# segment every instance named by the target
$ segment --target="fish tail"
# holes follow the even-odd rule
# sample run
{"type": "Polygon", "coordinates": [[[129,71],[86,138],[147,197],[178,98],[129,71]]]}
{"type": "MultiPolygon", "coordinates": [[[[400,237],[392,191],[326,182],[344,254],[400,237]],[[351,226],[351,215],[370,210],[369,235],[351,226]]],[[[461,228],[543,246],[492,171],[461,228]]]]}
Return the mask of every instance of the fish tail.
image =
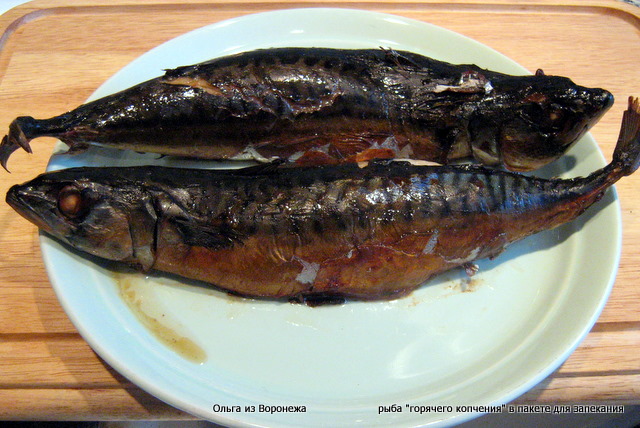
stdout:
{"type": "Polygon", "coordinates": [[[612,156],[612,160],[608,165],[601,169],[584,178],[576,180],[576,184],[586,186],[593,192],[601,191],[612,185],[621,178],[635,172],[640,165],[640,102],[637,98],[629,97],[628,106],[627,110],[623,114],[622,123],[618,139],[612,156]]]}
{"type": "Polygon", "coordinates": [[[636,171],[640,165],[640,102],[637,98],[629,97],[627,110],[624,112],[619,136],[612,158],[610,174],[614,176],[616,180],[623,176],[629,175],[636,171]]]}
{"type": "Polygon", "coordinates": [[[8,172],[10,172],[7,167],[7,163],[8,159],[12,153],[20,147],[19,145],[9,142],[8,136],[4,136],[0,145],[0,165],[8,172]]]}
{"type": "Polygon", "coordinates": [[[10,125],[8,134],[2,139],[0,146],[0,164],[4,169],[8,171],[7,166],[8,157],[16,150],[22,147],[27,153],[32,153],[29,141],[39,135],[39,130],[38,121],[32,117],[28,116],[17,117],[10,125]]]}
{"type": "Polygon", "coordinates": [[[638,98],[629,97],[629,102],[628,107],[623,115],[620,133],[612,156],[612,160],[608,165],[586,177],[575,179],[576,190],[583,195],[583,199],[593,202],[598,199],[603,195],[605,190],[614,184],[620,179],[635,172],[640,165],[640,103],[638,98]]]}

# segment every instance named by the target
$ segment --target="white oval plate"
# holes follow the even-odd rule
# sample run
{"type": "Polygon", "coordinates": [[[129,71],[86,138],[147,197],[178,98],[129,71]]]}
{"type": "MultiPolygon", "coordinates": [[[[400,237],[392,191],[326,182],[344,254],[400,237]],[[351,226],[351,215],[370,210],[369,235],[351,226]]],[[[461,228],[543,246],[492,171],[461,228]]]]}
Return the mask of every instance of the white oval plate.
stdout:
{"type": "MultiPolygon", "coordinates": [[[[478,414],[456,406],[498,405],[512,400],[545,378],[568,357],[593,325],[605,303],[617,270],[621,233],[620,210],[613,190],[595,208],[565,227],[539,234],[514,245],[493,261],[480,261],[480,271],[471,281],[458,271],[431,281],[406,298],[388,302],[350,302],[343,305],[312,308],[300,305],[229,297],[224,293],[172,278],[127,274],[122,276],[64,248],[50,238],[42,236],[42,250],[50,278],[63,307],[84,338],[102,358],[131,381],[167,403],[199,417],[227,425],[280,426],[406,426],[447,424],[467,420],[478,414]],[[188,339],[207,356],[200,364],[178,355],[173,348],[160,342],[123,300],[120,289],[124,280],[142,306],[141,311],[188,339]],[[420,411],[418,406],[450,405],[453,411],[420,411]],[[384,412],[395,404],[402,412],[384,412]]],[[[250,15],[201,28],[170,41],[141,56],[105,83],[91,98],[103,96],[163,73],[162,69],[203,61],[217,56],[258,48],[285,46],[314,46],[404,49],[456,63],[470,63],[510,73],[524,74],[529,72],[497,52],[467,38],[435,26],[397,16],[354,10],[328,9],[296,9],[250,15]]],[[[589,173],[605,164],[594,140],[588,135],[565,157],[544,170],[544,174],[574,176],[589,173]]],[[[80,165],[118,165],[154,162],[173,165],[176,161],[109,150],[93,150],[84,156],[53,156],[50,169],[80,165]]]]}

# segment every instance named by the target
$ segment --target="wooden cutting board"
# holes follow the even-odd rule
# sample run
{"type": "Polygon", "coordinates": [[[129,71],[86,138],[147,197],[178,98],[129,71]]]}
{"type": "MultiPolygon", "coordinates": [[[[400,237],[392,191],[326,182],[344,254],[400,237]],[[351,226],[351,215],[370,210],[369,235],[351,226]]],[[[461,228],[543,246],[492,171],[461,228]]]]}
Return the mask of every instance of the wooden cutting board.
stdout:
{"type": "MultiPolygon", "coordinates": [[[[313,6],[357,8],[396,14],[429,22],[459,32],[492,47],[531,70],[543,68],[547,74],[565,75],[586,86],[601,86],[610,90],[618,101],[592,132],[608,160],[612,154],[627,96],[640,94],[640,8],[618,1],[456,1],[444,3],[433,1],[345,1],[319,4],[311,1],[138,1],[42,0],[19,6],[0,17],[0,129],[6,130],[12,119],[20,115],[50,117],[79,105],[100,85],[115,72],[146,51],[178,35],[221,20],[267,10],[313,6]]],[[[37,230],[3,203],[0,207],[0,411],[0,419],[87,420],[121,419],[183,419],[192,417],[158,401],[123,378],[98,357],[82,339],[57,302],[41,260],[37,230]]],[[[623,243],[619,272],[609,302],[593,330],[563,366],[517,401],[521,403],[580,403],[589,402],[640,403],[640,252],[640,173],[617,184],[622,207],[623,243]]],[[[0,194],[4,195],[11,184],[25,181],[44,171],[54,140],[38,140],[38,150],[32,156],[20,151],[11,157],[12,174],[0,173],[0,194]]]]}

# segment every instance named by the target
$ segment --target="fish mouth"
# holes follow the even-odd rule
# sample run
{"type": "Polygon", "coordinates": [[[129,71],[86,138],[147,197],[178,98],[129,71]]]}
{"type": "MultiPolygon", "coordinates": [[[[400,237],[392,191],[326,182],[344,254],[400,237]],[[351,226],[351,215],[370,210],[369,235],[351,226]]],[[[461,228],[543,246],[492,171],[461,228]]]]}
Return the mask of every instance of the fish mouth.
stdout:
{"type": "Polygon", "coordinates": [[[576,105],[575,110],[568,108],[578,117],[571,124],[547,141],[546,146],[549,151],[548,155],[551,157],[558,157],[563,154],[570,148],[592,128],[594,127],[613,105],[615,101],[613,94],[606,89],[596,88],[585,88],[580,92],[584,95],[578,97],[582,102],[576,105]],[[558,153],[554,153],[553,147],[556,147],[558,153]]]}
{"type": "Polygon", "coordinates": [[[591,99],[591,104],[593,108],[591,112],[589,121],[591,125],[595,124],[613,105],[615,101],[613,94],[605,89],[598,88],[589,90],[589,94],[591,99]]]}
{"type": "Polygon", "coordinates": [[[34,193],[18,185],[13,185],[8,191],[6,197],[7,204],[23,217],[34,224],[39,228],[48,233],[53,233],[53,226],[44,218],[43,213],[49,212],[51,209],[52,202],[45,197],[34,193]]]}
{"type": "Polygon", "coordinates": [[[602,89],[603,95],[603,99],[604,97],[603,103],[602,103],[604,111],[605,111],[612,107],[614,103],[615,99],[613,95],[613,94],[606,90],[602,89]]]}
{"type": "Polygon", "coordinates": [[[598,88],[589,90],[590,98],[590,104],[591,108],[586,109],[585,116],[586,116],[581,125],[577,126],[577,130],[574,136],[568,139],[564,149],[566,150],[598,123],[599,121],[613,105],[615,101],[613,94],[607,90],[598,88]]]}

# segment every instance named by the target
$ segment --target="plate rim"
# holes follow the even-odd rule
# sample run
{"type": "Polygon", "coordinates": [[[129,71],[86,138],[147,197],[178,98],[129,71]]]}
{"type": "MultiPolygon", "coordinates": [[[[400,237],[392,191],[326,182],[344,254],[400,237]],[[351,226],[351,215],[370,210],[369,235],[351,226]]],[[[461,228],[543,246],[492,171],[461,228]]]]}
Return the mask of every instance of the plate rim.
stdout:
{"type": "MultiPolygon", "coordinates": [[[[140,377],[121,361],[88,331],[85,330],[83,322],[65,297],[63,291],[55,280],[55,262],[52,258],[53,255],[41,239],[42,254],[48,274],[56,294],[67,315],[82,336],[98,354],[121,374],[146,391],[170,405],[195,415],[217,422],[231,425],[262,426],[262,425],[244,421],[218,413],[212,420],[211,414],[203,416],[199,409],[163,390],[158,388],[156,384],[140,377]]],[[[595,311],[591,314],[589,322],[578,332],[573,341],[565,350],[557,355],[551,364],[547,364],[537,377],[531,378],[509,393],[493,400],[495,404],[511,401],[529,390],[558,368],[576,349],[595,323],[607,301],[614,283],[620,259],[622,234],[621,215],[619,200],[613,186],[613,202],[616,206],[615,213],[616,232],[615,243],[616,252],[613,257],[609,279],[595,311]]],[[[270,11],[246,15],[204,26],[179,36],[148,51],[133,61],[137,61],[142,57],[186,35],[235,22],[242,21],[250,17],[270,15],[305,13],[362,14],[390,17],[422,26],[429,26],[463,39],[467,42],[488,49],[505,58],[510,59],[496,50],[465,36],[442,27],[399,15],[349,8],[323,8],[301,8],[270,11]]],[[[429,425],[438,426],[439,424],[460,423],[477,417],[482,413],[463,413],[437,421],[429,422],[429,425]]],[[[126,73],[130,63],[99,86],[96,92],[122,73],[126,73]]],[[[599,157],[604,165],[604,157],[598,148],[599,157]]]]}

